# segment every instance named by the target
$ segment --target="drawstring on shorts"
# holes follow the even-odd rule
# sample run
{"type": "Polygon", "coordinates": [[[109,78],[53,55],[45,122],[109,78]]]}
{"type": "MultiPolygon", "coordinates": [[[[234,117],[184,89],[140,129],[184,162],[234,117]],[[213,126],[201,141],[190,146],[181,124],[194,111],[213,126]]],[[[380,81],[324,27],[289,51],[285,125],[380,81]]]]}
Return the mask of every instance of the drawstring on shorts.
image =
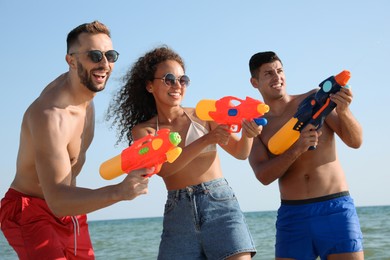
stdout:
{"type": "Polygon", "coordinates": [[[79,223],[77,217],[73,216],[71,216],[71,218],[73,223],[74,229],[74,254],[76,257],[77,253],[77,236],[81,235],[80,234],[80,230],[79,223]]]}

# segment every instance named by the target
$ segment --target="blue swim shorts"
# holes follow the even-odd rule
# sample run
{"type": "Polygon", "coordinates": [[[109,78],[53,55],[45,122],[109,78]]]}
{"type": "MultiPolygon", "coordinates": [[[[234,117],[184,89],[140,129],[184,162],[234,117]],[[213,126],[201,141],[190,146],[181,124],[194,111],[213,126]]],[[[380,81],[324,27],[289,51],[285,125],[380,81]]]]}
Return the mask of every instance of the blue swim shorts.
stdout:
{"type": "Polygon", "coordinates": [[[254,255],[256,251],[253,240],[248,228],[243,214],[240,208],[236,197],[225,179],[221,178],[207,182],[194,186],[190,186],[180,190],[168,191],[168,197],[165,206],[163,225],[163,232],[161,236],[158,259],[162,260],[187,259],[185,260],[198,259],[224,259],[239,253],[248,252],[254,255]]]}
{"type": "Polygon", "coordinates": [[[349,192],[343,192],[313,199],[296,201],[282,201],[281,205],[278,211],[276,226],[276,233],[275,256],[282,258],[290,258],[303,260],[310,259],[315,259],[319,256],[324,260],[330,254],[358,252],[363,250],[363,238],[353,199],[349,196],[349,192]]]}

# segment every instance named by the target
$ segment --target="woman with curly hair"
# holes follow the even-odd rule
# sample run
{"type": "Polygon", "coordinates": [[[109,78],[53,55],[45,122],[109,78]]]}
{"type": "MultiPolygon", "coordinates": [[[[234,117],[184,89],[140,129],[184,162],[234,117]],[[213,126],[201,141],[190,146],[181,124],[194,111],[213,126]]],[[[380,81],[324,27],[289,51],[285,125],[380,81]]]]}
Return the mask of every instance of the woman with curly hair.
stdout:
{"type": "Polygon", "coordinates": [[[185,66],[181,57],[166,45],[154,49],[139,58],[125,76],[125,84],[115,96],[108,113],[108,119],[113,119],[113,124],[117,125],[119,133],[119,141],[123,140],[125,136],[130,143],[149,134],[154,134],[160,129],[165,128],[179,133],[184,140],[179,144],[183,149],[181,155],[172,163],[165,163],[158,174],[164,180],[168,193],[164,214],[163,229],[159,251],[158,259],[250,259],[256,252],[255,247],[244,217],[234,193],[222,173],[219,159],[216,148],[216,143],[234,157],[243,160],[248,158],[254,137],[261,133],[262,126],[258,126],[255,122],[244,121],[241,138],[229,132],[229,127],[225,125],[218,125],[214,122],[200,120],[196,115],[194,108],[185,108],[180,106],[190,82],[189,78],[185,73],[185,66]]]}

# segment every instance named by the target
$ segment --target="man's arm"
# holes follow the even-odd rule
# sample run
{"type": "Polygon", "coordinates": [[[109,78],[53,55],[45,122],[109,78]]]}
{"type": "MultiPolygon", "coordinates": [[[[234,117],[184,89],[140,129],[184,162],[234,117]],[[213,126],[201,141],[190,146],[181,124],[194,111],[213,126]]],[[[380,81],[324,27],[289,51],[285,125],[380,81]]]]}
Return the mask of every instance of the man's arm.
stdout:
{"type": "Polygon", "coordinates": [[[331,128],[341,139],[345,144],[352,148],[359,148],[363,141],[363,133],[361,125],[358,122],[353,115],[349,107],[353,99],[352,92],[350,88],[343,88],[338,92],[331,96],[331,100],[337,104],[336,108],[330,113],[326,119],[326,122],[331,128]]]}
{"type": "Polygon", "coordinates": [[[108,206],[122,200],[130,200],[139,195],[147,192],[147,185],[148,179],[141,177],[146,171],[140,171],[129,174],[123,182],[116,185],[112,185],[97,189],[91,189],[76,187],[72,185],[72,171],[71,158],[68,150],[70,141],[76,133],[68,114],[62,111],[47,110],[43,112],[36,111],[32,113],[29,122],[33,142],[35,157],[35,164],[38,177],[46,202],[55,215],[62,216],[85,214],[108,206]]]}
{"type": "Polygon", "coordinates": [[[237,159],[243,160],[247,159],[250,153],[253,142],[254,137],[258,136],[262,132],[263,126],[256,124],[253,120],[251,121],[244,120],[242,124],[242,128],[241,139],[235,134],[231,134],[227,143],[227,144],[221,146],[223,149],[237,159]]]}
{"type": "Polygon", "coordinates": [[[255,138],[252,147],[249,157],[249,162],[257,178],[262,184],[267,185],[282,177],[288,170],[293,163],[305,152],[307,152],[309,147],[317,145],[319,136],[321,135],[321,131],[315,131],[314,125],[307,125],[302,131],[298,140],[290,148],[280,155],[273,157],[269,156],[267,148],[259,138],[255,138]]]}

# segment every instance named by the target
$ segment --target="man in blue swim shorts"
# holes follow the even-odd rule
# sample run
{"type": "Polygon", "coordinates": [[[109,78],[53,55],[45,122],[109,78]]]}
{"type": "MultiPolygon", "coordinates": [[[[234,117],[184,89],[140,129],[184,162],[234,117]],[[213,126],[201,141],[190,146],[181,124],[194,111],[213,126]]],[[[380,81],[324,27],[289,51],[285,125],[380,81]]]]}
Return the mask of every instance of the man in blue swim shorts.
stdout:
{"type": "Polygon", "coordinates": [[[315,199],[299,200],[282,200],[282,204],[278,211],[277,224],[276,247],[276,256],[288,258],[292,256],[296,259],[315,259],[318,255],[323,259],[327,259],[327,255],[348,252],[355,252],[362,251],[362,236],[359,221],[353,201],[348,192],[341,192],[339,193],[321,197],[315,199]]]}
{"type": "Polygon", "coordinates": [[[318,87],[304,94],[296,95],[289,95],[286,91],[286,81],[282,62],[274,52],[268,51],[258,53],[252,56],[249,62],[252,86],[260,91],[265,103],[272,108],[265,116],[268,122],[261,135],[254,139],[249,159],[250,164],[257,178],[262,184],[267,185],[278,179],[281,201],[276,224],[276,234],[275,255],[276,259],[315,259],[319,256],[323,259],[364,259],[363,246],[363,239],[358,218],[353,200],[349,194],[349,190],[345,175],[337,156],[336,147],[336,135],[348,146],[352,148],[359,148],[362,143],[362,128],[353,115],[349,107],[353,99],[351,88],[343,88],[335,94],[330,95],[330,102],[334,102],[336,106],[325,119],[320,129],[313,125],[309,124],[302,129],[295,143],[281,152],[276,153],[269,144],[270,139],[288,122],[292,119],[302,101],[318,91],[318,87]]]}

